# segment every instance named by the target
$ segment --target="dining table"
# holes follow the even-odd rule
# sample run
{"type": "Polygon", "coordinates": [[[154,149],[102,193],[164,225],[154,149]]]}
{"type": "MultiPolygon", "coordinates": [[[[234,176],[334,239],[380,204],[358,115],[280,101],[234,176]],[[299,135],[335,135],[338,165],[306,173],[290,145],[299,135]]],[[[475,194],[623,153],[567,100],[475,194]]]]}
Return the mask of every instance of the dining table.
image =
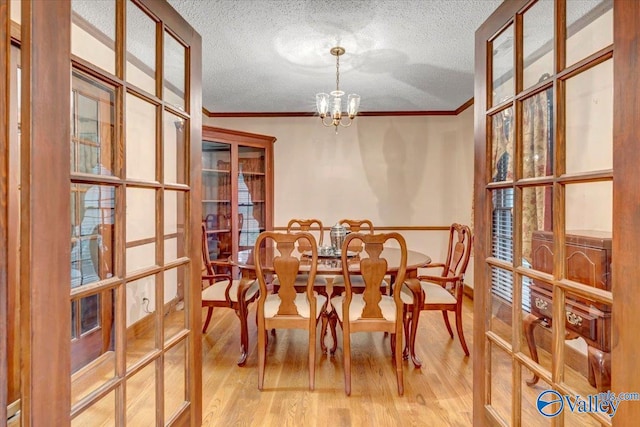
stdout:
{"type": "MultiPolygon", "coordinates": [[[[232,259],[232,264],[240,268],[243,277],[255,278],[256,259],[260,260],[263,272],[268,275],[274,273],[273,260],[280,253],[273,247],[262,247],[257,254],[253,248],[238,251],[236,259],[232,259]]],[[[420,367],[422,362],[416,355],[414,346],[420,313],[424,300],[423,292],[417,287],[407,287],[413,294],[414,302],[410,319],[409,337],[405,337],[406,348],[405,356],[410,357],[415,367],[420,367]]],[[[329,254],[318,255],[316,276],[336,276],[343,275],[342,261],[339,254],[333,252],[329,254]]],[[[427,255],[418,251],[407,250],[406,279],[418,277],[418,268],[424,267],[431,263],[431,258],[427,255]]],[[[391,286],[395,285],[395,277],[400,267],[401,255],[401,249],[393,247],[385,247],[383,253],[388,265],[386,274],[391,278],[391,286]]],[[[309,251],[295,249],[292,254],[300,260],[298,274],[310,273],[312,265],[312,258],[309,251]]],[[[363,251],[355,251],[348,256],[348,270],[350,275],[359,275],[360,259],[367,257],[367,253],[363,251]]],[[[332,289],[332,280],[327,280],[327,295],[331,295],[332,289]]],[[[324,336],[320,339],[324,340],[324,336]]]]}

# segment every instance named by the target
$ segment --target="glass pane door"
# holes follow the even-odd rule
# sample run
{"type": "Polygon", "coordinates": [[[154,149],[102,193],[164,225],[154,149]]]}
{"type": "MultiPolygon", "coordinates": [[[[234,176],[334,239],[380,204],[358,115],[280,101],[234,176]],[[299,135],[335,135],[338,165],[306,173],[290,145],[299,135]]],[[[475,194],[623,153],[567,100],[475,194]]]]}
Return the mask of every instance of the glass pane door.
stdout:
{"type": "Polygon", "coordinates": [[[610,412],[599,408],[580,412],[564,402],[574,402],[609,391],[615,368],[611,363],[612,343],[616,340],[611,325],[613,295],[610,268],[616,256],[612,246],[613,214],[613,51],[612,0],[595,1],[578,7],[571,1],[507,2],[500,7],[504,13],[494,15],[494,28],[475,44],[487,66],[485,72],[491,79],[476,76],[477,80],[490,82],[481,104],[486,105],[482,119],[488,126],[479,126],[487,148],[486,157],[475,164],[483,171],[484,197],[476,195],[482,214],[476,215],[477,237],[492,244],[481,250],[481,293],[474,304],[489,319],[476,322],[485,334],[477,354],[482,360],[481,370],[489,374],[476,387],[485,389],[474,408],[501,425],[610,425],[610,412]],[[504,87],[515,88],[513,97],[504,87]]]}
{"type": "Polygon", "coordinates": [[[239,250],[252,248],[258,236],[261,232],[266,230],[266,199],[265,150],[261,148],[242,146],[238,148],[239,169],[238,174],[238,221],[240,225],[239,240],[239,250]]]}
{"type": "Polygon", "coordinates": [[[209,259],[228,259],[232,254],[232,217],[231,146],[224,143],[204,141],[202,148],[202,185],[203,219],[206,229],[209,248],[209,259]]]}
{"type": "MultiPolygon", "coordinates": [[[[194,305],[199,305],[197,277],[200,271],[200,204],[199,189],[200,137],[192,134],[200,127],[200,111],[194,111],[200,95],[190,91],[191,82],[199,81],[198,70],[192,70],[188,62],[200,54],[198,38],[190,27],[170,28],[168,22],[177,22],[175,12],[165,2],[97,1],[73,1],[72,61],[73,77],[71,106],[72,131],[70,147],[71,254],[70,300],[72,348],[71,413],[72,425],[144,425],[199,424],[201,394],[199,390],[200,372],[195,371],[200,326],[194,305]]],[[[216,158],[216,166],[210,165],[210,179],[224,175],[213,170],[225,168],[216,158]]],[[[226,147],[226,182],[230,182],[229,151],[226,147]]],[[[222,198],[230,209],[230,189],[222,198]]],[[[206,214],[219,214],[217,207],[206,214]]]]}

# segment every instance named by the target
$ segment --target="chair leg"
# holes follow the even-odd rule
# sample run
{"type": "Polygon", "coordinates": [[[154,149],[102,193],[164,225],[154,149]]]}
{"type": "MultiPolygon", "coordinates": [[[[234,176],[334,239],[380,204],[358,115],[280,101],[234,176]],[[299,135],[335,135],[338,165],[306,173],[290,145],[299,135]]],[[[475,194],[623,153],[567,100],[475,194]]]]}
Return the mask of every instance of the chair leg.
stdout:
{"type": "Polygon", "coordinates": [[[315,365],[316,343],[316,328],[317,323],[311,320],[309,322],[313,325],[309,331],[309,350],[308,348],[309,356],[309,389],[313,392],[315,385],[315,365]]]}
{"type": "Polygon", "coordinates": [[[456,307],[456,313],[455,311],[456,319],[456,327],[458,335],[464,352],[466,356],[469,356],[469,352],[464,336],[462,322],[462,315],[461,317],[462,312],[462,308],[460,304],[456,307]]]}
{"type": "Polygon", "coordinates": [[[351,392],[351,360],[350,337],[350,333],[348,329],[346,331],[343,326],[343,355],[344,367],[345,389],[346,396],[350,396],[351,392]]]}
{"type": "Polygon", "coordinates": [[[208,328],[209,324],[211,320],[213,309],[215,307],[211,306],[208,306],[208,310],[203,328],[202,333],[205,334],[208,328]]]}
{"type": "Polygon", "coordinates": [[[263,390],[264,375],[265,371],[266,350],[266,346],[267,332],[264,328],[264,325],[262,321],[259,321],[258,332],[258,389],[263,390]]]}
{"type": "Polygon", "coordinates": [[[415,345],[421,310],[423,306],[423,301],[420,297],[418,304],[414,304],[410,314],[410,336],[407,338],[409,342],[408,344],[410,357],[413,363],[416,368],[421,368],[422,361],[417,357],[415,349],[415,345]]]}
{"type": "Polygon", "coordinates": [[[248,354],[249,343],[248,324],[248,308],[246,304],[239,304],[239,310],[236,312],[238,316],[240,321],[241,339],[241,354],[239,359],[237,363],[238,366],[245,366],[248,354]]]}
{"type": "Polygon", "coordinates": [[[403,318],[404,336],[406,337],[405,346],[403,353],[403,359],[408,359],[410,352],[409,348],[410,338],[410,320],[411,306],[404,305],[403,310],[403,318]]]}
{"type": "Polygon", "coordinates": [[[445,324],[451,338],[452,340],[454,337],[454,335],[449,321],[448,314],[446,310],[442,310],[442,313],[445,324]]]}
{"type": "Polygon", "coordinates": [[[392,360],[395,365],[395,351],[396,335],[394,334],[390,334],[390,348],[392,356],[392,360]]]}
{"type": "Polygon", "coordinates": [[[397,381],[398,392],[399,396],[402,396],[404,392],[403,379],[403,375],[402,338],[397,336],[396,334],[392,334],[392,340],[394,343],[394,356],[397,381]]]}

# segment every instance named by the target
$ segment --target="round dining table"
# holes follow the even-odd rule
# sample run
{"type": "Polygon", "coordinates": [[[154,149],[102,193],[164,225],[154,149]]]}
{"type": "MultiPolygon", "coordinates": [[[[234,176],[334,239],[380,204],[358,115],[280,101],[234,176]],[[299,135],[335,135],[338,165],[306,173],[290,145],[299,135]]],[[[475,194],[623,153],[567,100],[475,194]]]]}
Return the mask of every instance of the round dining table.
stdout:
{"type": "MultiPolygon", "coordinates": [[[[410,324],[410,337],[406,337],[408,355],[416,367],[421,367],[421,360],[416,356],[414,345],[420,312],[424,299],[423,293],[416,287],[406,287],[413,292],[414,301],[410,324]]],[[[342,261],[339,255],[318,255],[316,275],[343,275],[342,261]]],[[[255,277],[256,263],[256,254],[253,248],[238,251],[237,258],[232,260],[232,264],[240,268],[244,277],[255,277]]],[[[418,275],[417,270],[431,263],[431,258],[427,255],[417,251],[407,250],[406,278],[414,278],[418,275]]],[[[391,277],[392,287],[400,266],[401,252],[399,248],[385,247],[383,253],[388,265],[387,274],[391,277]]],[[[274,273],[273,259],[280,253],[272,247],[260,248],[258,255],[260,259],[263,273],[274,273]]],[[[300,259],[299,270],[300,275],[311,271],[312,259],[309,255],[311,251],[300,251],[294,250],[293,254],[300,259]]],[[[367,253],[359,250],[348,257],[348,271],[356,276],[359,272],[360,260],[367,257],[367,253]]],[[[328,281],[327,288],[331,287],[331,281],[328,281]]],[[[331,296],[331,289],[327,289],[327,293],[331,296]]]]}

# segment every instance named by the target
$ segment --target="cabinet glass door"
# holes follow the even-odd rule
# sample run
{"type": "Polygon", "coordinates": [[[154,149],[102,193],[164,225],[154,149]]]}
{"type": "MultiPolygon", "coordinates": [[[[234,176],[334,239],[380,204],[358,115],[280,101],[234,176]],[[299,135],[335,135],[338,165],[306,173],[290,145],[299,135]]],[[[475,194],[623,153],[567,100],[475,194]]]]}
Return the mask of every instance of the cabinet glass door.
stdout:
{"type": "Polygon", "coordinates": [[[215,142],[203,141],[202,151],[203,185],[202,192],[203,196],[203,219],[206,226],[209,249],[209,259],[228,259],[232,253],[232,236],[231,231],[232,227],[231,220],[232,216],[231,203],[231,146],[228,144],[215,142]]]}
{"type": "Polygon", "coordinates": [[[239,250],[252,248],[260,232],[266,231],[266,213],[265,150],[261,148],[244,146],[239,146],[238,151],[238,209],[239,231],[239,250]]]}

